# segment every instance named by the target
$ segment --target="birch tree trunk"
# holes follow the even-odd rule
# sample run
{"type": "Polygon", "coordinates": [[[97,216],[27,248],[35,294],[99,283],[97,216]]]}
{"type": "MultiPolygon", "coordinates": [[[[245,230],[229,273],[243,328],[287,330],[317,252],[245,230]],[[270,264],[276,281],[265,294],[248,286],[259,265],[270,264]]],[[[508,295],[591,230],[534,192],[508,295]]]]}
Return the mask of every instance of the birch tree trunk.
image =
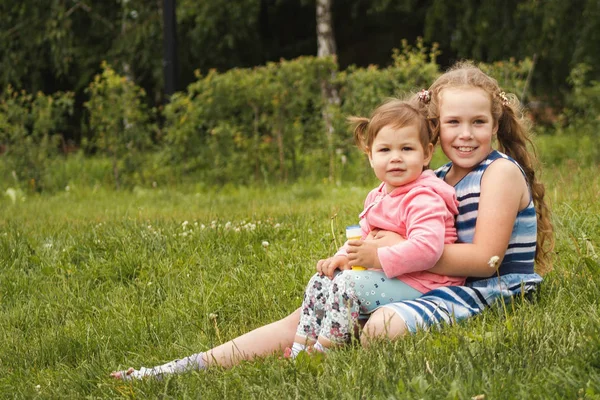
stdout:
{"type": "MultiPolygon", "coordinates": [[[[331,12],[332,0],[316,0],[316,7],[317,45],[317,53],[318,57],[336,56],[336,46],[332,22],[331,12]]],[[[321,81],[321,91],[324,102],[322,113],[325,126],[328,144],[329,160],[329,181],[333,183],[335,174],[335,153],[333,148],[334,142],[334,133],[332,107],[339,105],[340,101],[337,91],[331,83],[332,79],[330,80],[325,79],[321,81]]]]}

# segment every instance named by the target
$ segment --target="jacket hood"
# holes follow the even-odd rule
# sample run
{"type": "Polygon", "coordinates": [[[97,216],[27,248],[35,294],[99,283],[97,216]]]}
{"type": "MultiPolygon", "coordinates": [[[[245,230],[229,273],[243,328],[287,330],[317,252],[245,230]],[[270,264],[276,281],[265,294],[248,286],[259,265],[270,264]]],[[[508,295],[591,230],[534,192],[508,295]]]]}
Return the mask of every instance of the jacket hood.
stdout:
{"type": "MultiPolygon", "coordinates": [[[[418,179],[410,183],[397,188],[388,194],[393,197],[404,194],[416,188],[430,188],[443,198],[449,210],[458,215],[458,203],[456,197],[455,189],[444,181],[436,176],[432,170],[425,170],[419,177],[418,179]]],[[[385,191],[385,184],[383,182],[379,189],[383,194],[385,191]]]]}

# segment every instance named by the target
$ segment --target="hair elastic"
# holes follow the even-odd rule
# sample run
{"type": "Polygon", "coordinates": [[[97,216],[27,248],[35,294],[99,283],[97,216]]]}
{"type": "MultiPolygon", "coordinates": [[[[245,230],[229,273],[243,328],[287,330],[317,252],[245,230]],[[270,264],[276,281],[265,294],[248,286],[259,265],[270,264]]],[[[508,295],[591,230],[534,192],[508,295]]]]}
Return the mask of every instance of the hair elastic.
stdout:
{"type": "Polygon", "coordinates": [[[427,104],[430,102],[431,98],[431,96],[430,91],[426,90],[427,89],[422,89],[418,94],[419,101],[420,101],[425,104],[427,104]]]}

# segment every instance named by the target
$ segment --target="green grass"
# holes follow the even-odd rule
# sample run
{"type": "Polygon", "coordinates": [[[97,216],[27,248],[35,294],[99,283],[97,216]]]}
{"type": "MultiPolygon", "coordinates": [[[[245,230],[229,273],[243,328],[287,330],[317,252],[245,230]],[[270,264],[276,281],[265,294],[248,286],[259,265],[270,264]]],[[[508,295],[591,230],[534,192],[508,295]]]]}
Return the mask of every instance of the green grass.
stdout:
{"type": "Polygon", "coordinates": [[[52,195],[30,196],[13,204],[8,197],[0,198],[0,397],[17,398],[154,398],[438,398],[461,399],[483,394],[486,399],[511,398],[600,398],[600,202],[600,181],[596,168],[566,164],[558,168],[547,168],[543,177],[553,209],[557,243],[555,265],[534,301],[518,301],[508,307],[508,315],[500,307],[468,322],[436,332],[422,333],[394,342],[381,342],[366,350],[354,345],[331,353],[323,363],[293,363],[274,356],[235,367],[173,377],[159,382],[120,382],[107,377],[112,369],[161,363],[202,350],[286,315],[299,305],[304,285],[314,270],[315,261],[330,254],[342,238],[345,225],[355,223],[368,187],[301,185],[266,189],[230,188],[205,192],[191,186],[179,189],[138,189],[130,193],[78,187],[52,195]]]}

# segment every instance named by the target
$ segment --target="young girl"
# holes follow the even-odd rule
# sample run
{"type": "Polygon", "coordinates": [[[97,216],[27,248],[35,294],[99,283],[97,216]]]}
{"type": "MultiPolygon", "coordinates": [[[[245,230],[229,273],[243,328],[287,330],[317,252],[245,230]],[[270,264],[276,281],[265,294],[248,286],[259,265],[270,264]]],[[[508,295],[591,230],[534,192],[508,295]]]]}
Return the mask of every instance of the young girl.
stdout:
{"type": "MultiPolygon", "coordinates": [[[[453,321],[450,315],[459,320],[479,314],[494,301],[533,291],[543,278],[534,272],[534,259],[538,273],[542,274],[551,268],[550,253],[553,246],[552,228],[544,198],[544,188],[534,174],[535,157],[528,149],[528,132],[520,117],[518,102],[514,97],[503,93],[495,80],[469,63],[460,63],[441,76],[422,97],[429,100],[429,115],[442,142],[442,149],[451,162],[438,172],[441,177],[456,188],[459,203],[457,223],[459,243],[445,245],[442,257],[431,271],[452,276],[471,276],[466,285],[438,288],[413,301],[403,301],[381,307],[372,313],[362,332],[361,340],[366,346],[373,338],[382,337],[396,338],[421,326],[425,327],[453,321]],[[501,152],[493,150],[492,144],[495,137],[501,152]]],[[[210,350],[188,357],[185,368],[203,369],[213,365],[227,367],[281,350],[293,343],[300,317],[299,309],[287,317],[256,329],[210,350]]],[[[394,233],[379,231],[369,240],[348,243],[349,259],[370,243],[383,247],[398,243],[402,238],[394,233]]],[[[114,378],[128,378],[144,375],[132,368],[125,372],[113,372],[114,378]]],[[[174,366],[164,372],[177,372],[181,370],[174,366]]]]}
{"type": "Polygon", "coordinates": [[[333,345],[348,342],[357,327],[359,315],[364,317],[383,305],[406,299],[413,299],[437,287],[464,284],[464,279],[427,272],[440,258],[444,245],[456,241],[454,218],[458,211],[454,189],[436,177],[432,170],[427,170],[433,151],[429,127],[416,98],[412,103],[394,99],[383,104],[374,111],[370,119],[353,117],[348,120],[355,125],[354,135],[357,146],[365,152],[376,175],[382,183],[368,194],[364,203],[365,209],[359,216],[364,240],[374,228],[394,232],[407,240],[392,246],[378,248],[374,245],[363,245],[349,257],[347,246],[342,247],[332,258],[318,261],[317,271],[306,287],[300,320],[293,346],[287,354],[293,357],[310,345],[321,352],[333,345]],[[367,271],[351,270],[352,265],[368,267],[367,271]]]}

